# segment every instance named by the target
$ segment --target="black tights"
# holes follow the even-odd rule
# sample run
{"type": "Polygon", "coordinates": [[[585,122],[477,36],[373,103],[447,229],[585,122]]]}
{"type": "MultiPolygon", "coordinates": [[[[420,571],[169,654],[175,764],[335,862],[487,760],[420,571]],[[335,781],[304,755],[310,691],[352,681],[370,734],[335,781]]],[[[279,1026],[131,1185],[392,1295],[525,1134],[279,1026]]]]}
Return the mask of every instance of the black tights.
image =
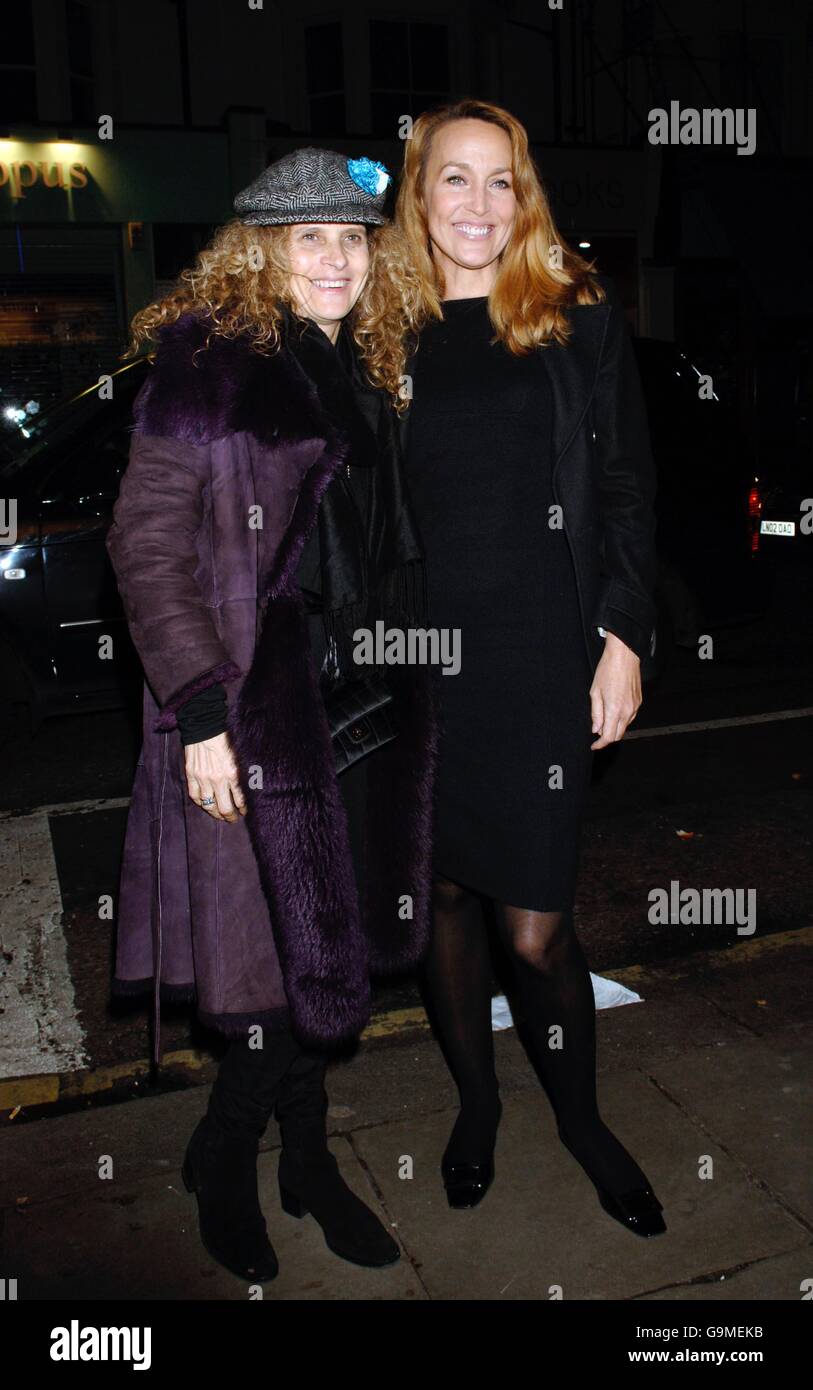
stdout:
{"type": "MultiPolygon", "coordinates": [[[[513,969],[517,999],[512,1004],[519,1033],[545,1089],[558,1122],[574,1154],[595,1181],[616,1194],[646,1183],[646,1176],[600,1118],[596,1093],[595,1001],[589,971],[569,912],[537,912],[495,902],[497,928],[513,969]]],[[[460,1111],[446,1151],[449,1162],[476,1161],[486,1156],[493,1145],[499,1116],[498,1084],[495,1072],[491,1017],[491,964],[486,926],[478,896],[447,880],[437,879],[434,886],[434,927],[423,969],[424,994],[429,1014],[460,1095],[460,1111]]]]}

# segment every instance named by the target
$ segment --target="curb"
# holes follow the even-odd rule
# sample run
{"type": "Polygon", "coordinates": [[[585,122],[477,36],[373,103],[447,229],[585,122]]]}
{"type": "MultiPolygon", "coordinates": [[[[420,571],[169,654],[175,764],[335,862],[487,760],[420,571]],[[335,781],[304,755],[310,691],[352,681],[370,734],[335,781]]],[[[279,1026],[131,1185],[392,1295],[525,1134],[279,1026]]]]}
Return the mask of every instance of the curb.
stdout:
{"type": "MultiPolygon", "coordinates": [[[[0,1113],[75,1101],[109,1092],[122,1083],[136,1082],[151,1075],[152,1063],[147,1058],[91,1069],[58,1073],[32,1074],[0,1081],[0,1113]]],[[[419,1006],[389,1011],[374,1018],[361,1035],[361,1041],[371,1041],[409,1031],[428,1031],[429,1024],[424,1009],[419,1006]]],[[[188,1079],[212,1066],[214,1058],[203,1049],[189,1048],[166,1052],[162,1058],[161,1070],[185,1074],[188,1079]]]]}
{"type": "MultiPolygon", "coordinates": [[[[23,1108],[45,1106],[74,1101],[112,1091],[121,1082],[135,1082],[150,1075],[153,1066],[147,1058],[81,1071],[35,1074],[0,1081],[0,1112],[15,1112],[23,1108]]],[[[678,981],[695,973],[698,964],[712,969],[749,964],[793,946],[813,948],[813,930],[812,926],[774,934],[761,939],[739,943],[729,948],[649,965],[634,965],[602,972],[603,976],[633,989],[639,989],[645,981],[654,979],[678,981]]],[[[429,1022],[422,1005],[388,1011],[374,1017],[359,1037],[363,1043],[413,1032],[429,1032],[429,1022]]],[[[185,1073],[189,1079],[213,1065],[213,1058],[206,1050],[188,1048],[164,1053],[162,1069],[185,1073]]]]}

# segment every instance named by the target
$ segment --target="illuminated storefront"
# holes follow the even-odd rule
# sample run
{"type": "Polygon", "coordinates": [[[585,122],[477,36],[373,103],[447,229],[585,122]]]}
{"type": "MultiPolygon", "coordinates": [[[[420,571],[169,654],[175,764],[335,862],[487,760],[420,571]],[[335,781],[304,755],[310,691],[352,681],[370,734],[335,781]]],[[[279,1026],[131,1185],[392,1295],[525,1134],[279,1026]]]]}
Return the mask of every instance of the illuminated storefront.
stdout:
{"type": "Polygon", "coordinates": [[[199,247],[211,227],[230,215],[231,130],[193,131],[112,128],[107,139],[93,132],[67,140],[18,137],[0,140],[0,412],[24,406],[30,400],[43,404],[85,385],[94,375],[115,365],[126,341],[128,320],[199,247]]]}

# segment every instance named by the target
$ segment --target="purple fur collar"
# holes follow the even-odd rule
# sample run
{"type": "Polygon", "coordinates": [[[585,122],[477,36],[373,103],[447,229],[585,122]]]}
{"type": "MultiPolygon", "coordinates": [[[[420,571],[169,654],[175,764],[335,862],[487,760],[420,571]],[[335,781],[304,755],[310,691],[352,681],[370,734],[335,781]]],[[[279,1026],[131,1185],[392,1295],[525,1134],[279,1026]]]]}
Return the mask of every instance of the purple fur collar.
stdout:
{"type": "Polygon", "coordinates": [[[315,387],[290,351],[283,345],[278,351],[266,354],[254,351],[247,336],[230,339],[210,334],[210,320],[188,311],[172,324],[161,328],[156,356],[161,371],[151,371],[134,407],[135,430],[141,433],[172,436],[200,446],[235,433],[249,433],[266,446],[277,446],[318,437],[324,438],[332,452],[339,450],[342,439],[323,409],[315,387]]]}

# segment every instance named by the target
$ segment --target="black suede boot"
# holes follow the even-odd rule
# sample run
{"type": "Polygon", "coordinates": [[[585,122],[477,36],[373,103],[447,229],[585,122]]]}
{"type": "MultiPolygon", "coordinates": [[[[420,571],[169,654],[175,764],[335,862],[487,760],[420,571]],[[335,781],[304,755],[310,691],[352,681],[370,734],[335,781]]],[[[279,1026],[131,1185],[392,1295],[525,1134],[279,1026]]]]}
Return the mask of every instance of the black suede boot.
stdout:
{"type": "Polygon", "coordinates": [[[272,1111],[280,1081],[298,1049],[290,1034],[265,1033],[263,1049],[249,1049],[247,1037],[234,1037],[220,1065],[207,1110],[190,1139],[181,1173],[186,1187],[197,1195],[201,1240],[212,1258],[243,1280],[261,1283],[274,1279],[279,1268],[259,1202],[257,1184],[258,1145],[272,1111]]]}
{"type": "Polygon", "coordinates": [[[341,1177],[337,1162],[327,1147],[326,1120],[328,1101],[324,1086],[327,1059],[322,1055],[303,1051],[286,1073],[279,1090],[276,1112],[282,1135],[282,1150],[279,1163],[279,1181],[282,1206],[288,1214],[300,1218],[310,1213],[322,1227],[328,1247],[343,1259],[367,1267],[383,1267],[400,1259],[400,1248],[372,1211],[354,1194],[341,1177]]]}

